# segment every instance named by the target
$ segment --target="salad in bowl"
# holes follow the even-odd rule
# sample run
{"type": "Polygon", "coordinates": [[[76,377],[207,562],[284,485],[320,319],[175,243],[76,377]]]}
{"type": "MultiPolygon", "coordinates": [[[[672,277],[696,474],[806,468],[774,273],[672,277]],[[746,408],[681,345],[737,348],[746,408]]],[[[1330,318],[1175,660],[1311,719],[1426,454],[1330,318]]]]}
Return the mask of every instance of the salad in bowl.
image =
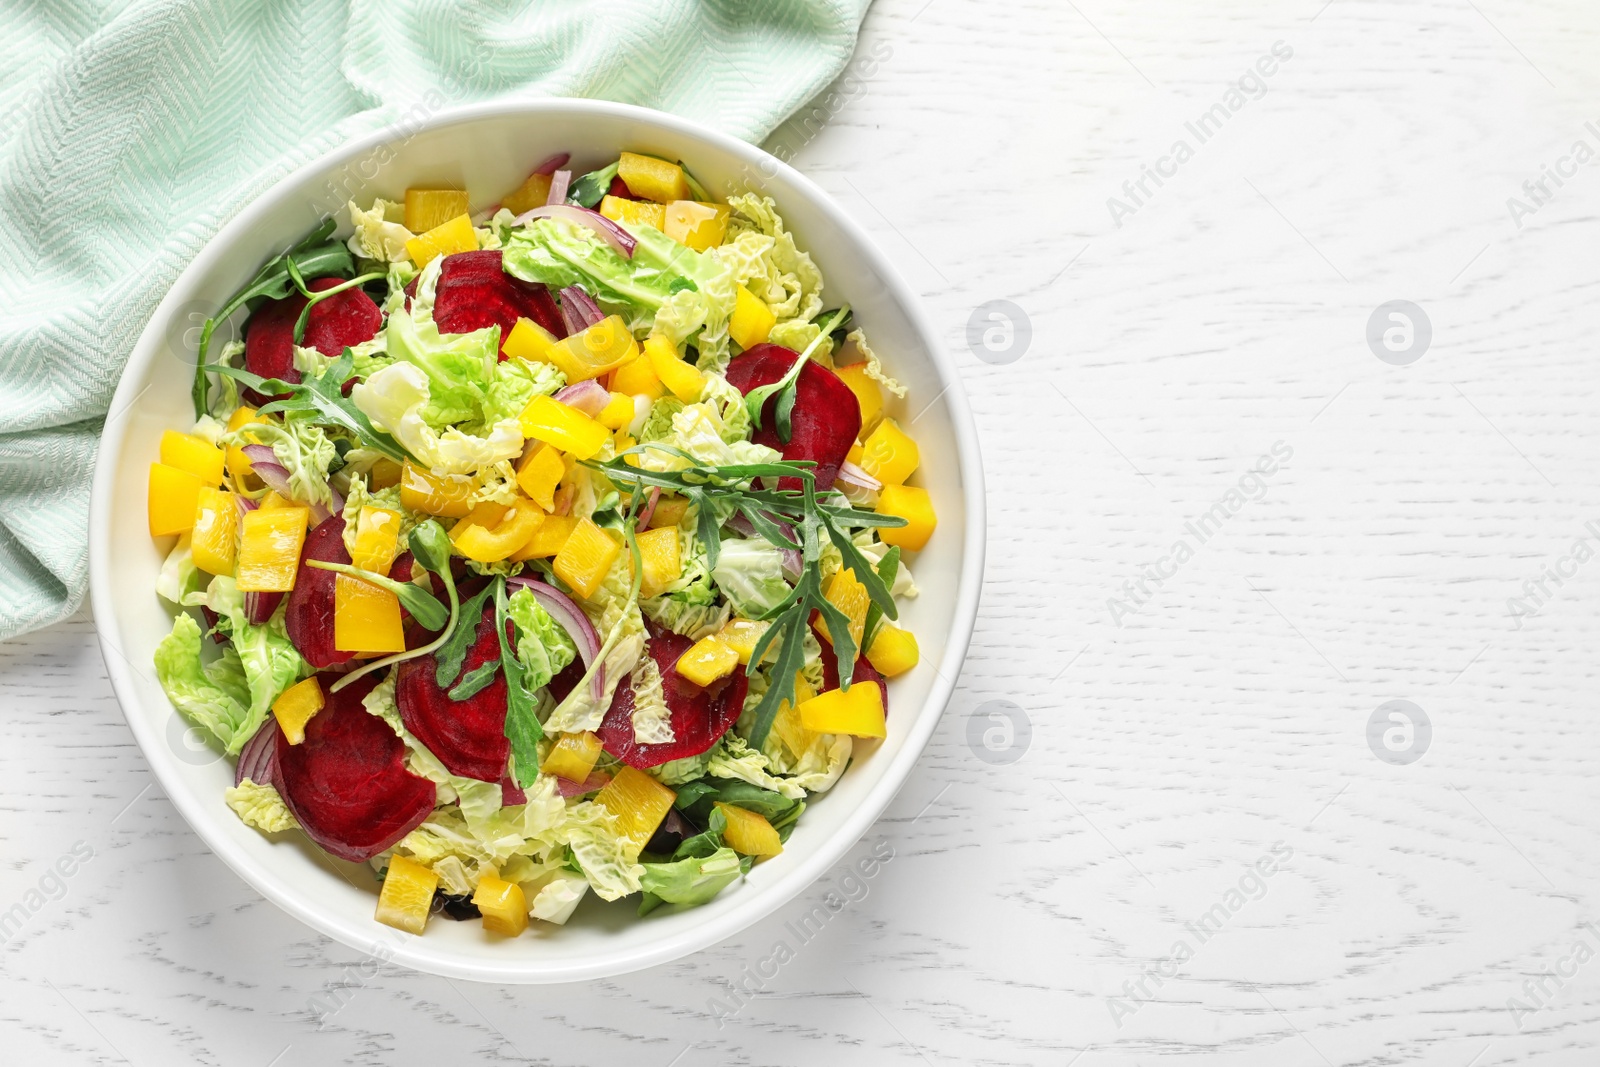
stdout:
{"type": "Polygon", "coordinates": [[[917,638],[898,624],[897,599],[917,595],[909,563],[937,526],[914,439],[885,412],[886,395],[903,397],[846,305],[825,302],[822,276],[768,197],[749,192],[718,203],[680,162],[629,151],[607,166],[575,177],[563,153],[509,191],[410,187],[402,201],[349,202],[347,239],[331,218],[269,262],[204,325],[193,388],[194,422],[166,429],[148,475],[148,530],[167,554],[155,590],[176,612],[153,657],[157,680],[178,712],[237,762],[233,786],[216,800],[264,835],[300,833],[332,857],[371,866],[378,889],[376,921],[418,935],[436,913],[515,937],[534,921],[562,925],[585,898],[636,899],[638,913],[704,904],[782,848],[803,814],[885,730],[889,679],[918,667],[917,638]],[[242,320],[242,340],[221,342],[222,327],[242,320]],[[469,204],[496,194],[501,202],[474,214],[469,204]]]}

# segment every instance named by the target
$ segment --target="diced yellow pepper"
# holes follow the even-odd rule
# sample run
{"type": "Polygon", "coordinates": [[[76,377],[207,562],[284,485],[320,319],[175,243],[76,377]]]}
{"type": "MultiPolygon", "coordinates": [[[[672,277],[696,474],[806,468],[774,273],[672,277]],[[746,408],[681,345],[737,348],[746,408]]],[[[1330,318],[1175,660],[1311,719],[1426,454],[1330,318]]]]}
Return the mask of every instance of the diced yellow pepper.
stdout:
{"type": "Polygon", "coordinates": [[[717,639],[735,651],[740,665],[748,665],[754,652],[756,646],[771,624],[767,622],[738,618],[730,618],[716,635],[717,639]]]}
{"type": "Polygon", "coordinates": [[[429,189],[407,188],[404,198],[404,226],[414,234],[422,234],[442,225],[459,216],[467,214],[469,210],[468,194],[464,190],[448,189],[429,189]]]}
{"type": "Polygon", "coordinates": [[[458,475],[435,475],[429,470],[406,462],[403,467],[400,482],[402,505],[408,509],[439,517],[460,518],[466,516],[472,507],[470,499],[475,489],[472,479],[458,475]]]}
{"type": "MultiPolygon", "coordinates": [[[[842,612],[848,622],[848,629],[855,646],[859,651],[865,626],[865,620],[871,601],[865,586],[856,577],[852,569],[845,568],[833,573],[824,597],[842,612]]],[[[816,628],[819,634],[832,643],[825,616],[818,615],[816,622],[816,628]]]]}
{"type": "Polygon", "coordinates": [[[642,568],[640,597],[653,597],[662,593],[681,573],[680,547],[677,529],[671,527],[651,530],[637,534],[636,539],[640,553],[642,568]]]}
{"type": "Polygon", "coordinates": [[[631,396],[644,395],[653,401],[662,397],[667,390],[655,373],[648,356],[641,355],[615,369],[612,373],[609,387],[616,392],[631,396]]]}
{"type": "Polygon", "coordinates": [[[189,531],[194,524],[199,494],[204,483],[194,474],[162,463],[152,463],[148,480],[147,505],[149,529],[152,537],[189,531]]]}
{"type": "Polygon", "coordinates": [[[431,869],[401,855],[395,854],[389,857],[388,868],[375,911],[375,919],[379,922],[412,934],[422,934],[427,924],[439,878],[431,869]]]}
{"type": "Polygon", "coordinates": [[[386,458],[380,458],[374,462],[367,475],[367,485],[370,490],[377,491],[399,485],[402,475],[402,465],[393,460],[386,458]]]}
{"type": "Polygon", "coordinates": [[[847,734],[859,737],[881,738],[886,736],[885,719],[881,687],[875,682],[864,681],[851,685],[850,690],[835,689],[810,698],[799,705],[798,710],[801,724],[807,729],[817,733],[847,734]]]}
{"type": "Polygon", "coordinates": [[[616,815],[616,834],[624,845],[624,854],[632,862],[653,835],[675,800],[676,793],[639,769],[624,764],[614,778],[596,794],[595,802],[616,815]]]}
{"type": "Polygon", "coordinates": [[[729,321],[728,333],[744,350],[766,342],[777,318],[768,305],[740,284],[737,289],[736,304],[729,321]]]}
{"type": "Polygon", "coordinates": [[[581,733],[567,733],[560,735],[540,766],[541,773],[560,777],[572,783],[583,783],[590,777],[602,752],[602,741],[592,732],[586,731],[581,733]]]}
{"type": "Polygon", "coordinates": [[[268,490],[258,501],[258,508],[269,510],[275,508],[296,507],[293,501],[281,495],[274,490],[268,490]]]}
{"type": "Polygon", "coordinates": [[[563,371],[570,384],[598,377],[637,357],[640,351],[621,316],[611,315],[579,332],[552,344],[543,358],[563,371]]]}
{"type": "Polygon", "coordinates": [[[730,210],[727,205],[684,200],[676,200],[666,205],[664,225],[660,227],[667,236],[693,250],[702,252],[722,244],[725,238],[730,210]]]}
{"type": "Polygon", "coordinates": [[[576,409],[547,396],[535,396],[519,417],[523,435],[549,444],[581,460],[589,459],[599,451],[610,437],[610,433],[605,426],[576,409]]]}
{"type": "Polygon", "coordinates": [[[879,529],[879,537],[886,544],[898,546],[905,550],[918,551],[926,545],[937,524],[937,517],[928,492],[923,488],[901,485],[886,485],[878,497],[877,511],[882,514],[899,516],[908,520],[905,527],[879,529]]]}
{"type": "Polygon", "coordinates": [[[232,574],[237,554],[238,507],[234,493],[210,487],[202,487],[199,491],[191,541],[194,562],[199,569],[214,575],[232,574]]]}
{"type": "Polygon", "coordinates": [[[605,531],[588,518],[580,518],[553,562],[553,572],[584,599],[592,597],[599,589],[605,576],[621,551],[621,546],[605,531]]]}
{"type": "MultiPolygon", "coordinates": [[[[232,481],[232,487],[236,492],[253,493],[263,485],[253,470],[250,459],[243,451],[242,446],[228,446],[225,452],[225,464],[232,481]]],[[[257,409],[247,406],[241,406],[234,411],[227,424],[227,431],[235,431],[246,425],[266,421],[257,415],[257,409]]],[[[251,436],[250,443],[259,443],[251,436]]]]}
{"type": "Polygon", "coordinates": [[[512,938],[519,935],[528,927],[528,907],[524,892],[519,884],[503,880],[498,875],[485,872],[481,876],[472,898],[472,903],[480,910],[484,930],[512,938]]]}
{"type": "Polygon", "coordinates": [[[883,411],[883,396],[878,383],[866,374],[866,362],[836,368],[835,372],[856,396],[860,408],[862,432],[870,434],[877,425],[883,411]]]}
{"type": "Polygon", "coordinates": [[[688,198],[692,195],[680,165],[649,156],[623,152],[619,158],[618,173],[633,195],[664,204],[688,198]]]}
{"type": "Polygon", "coordinates": [[[698,401],[704,389],[705,376],[698,368],[680,358],[676,348],[671,341],[661,335],[653,335],[644,342],[644,350],[657,377],[677,398],[687,403],[698,401]]]}
{"type": "Polygon", "coordinates": [[[861,441],[858,439],[849,449],[846,457],[848,461],[860,466],[864,450],[861,441]]]}
{"type": "Polygon", "coordinates": [[[636,201],[607,194],[602,200],[599,211],[605,217],[629,227],[649,226],[661,231],[665,230],[667,209],[663,204],[644,201],[636,201]]]}
{"type": "Polygon", "coordinates": [[[728,821],[723,836],[725,844],[736,852],[745,855],[761,857],[773,856],[781,853],[783,846],[778,834],[765,817],[753,811],[722,802],[716,802],[714,807],[722,812],[728,821]]]}
{"type": "MultiPolygon", "coordinates": [[[[335,646],[337,650],[364,653],[392,653],[406,650],[399,598],[393,592],[346,575],[337,575],[335,585],[335,646]]],[[[398,537],[401,521],[400,513],[387,509],[368,506],[363,508],[358,519],[351,563],[358,568],[386,575],[400,551],[398,537]]]]}
{"type": "Polygon", "coordinates": [[[548,444],[541,443],[529,450],[519,463],[517,470],[517,483],[525,494],[547,511],[554,508],[554,494],[557,486],[566,472],[559,450],[548,444]]]}
{"type": "Polygon", "coordinates": [[[309,515],[309,508],[287,507],[253,510],[243,515],[236,576],[239,591],[286,592],[294,588],[309,515]]]}
{"type": "Polygon", "coordinates": [[[618,392],[612,392],[610,401],[597,417],[601,424],[613,430],[621,430],[631,422],[636,414],[632,396],[618,392]]]}
{"type": "Polygon", "coordinates": [[[530,175],[518,188],[502,199],[501,206],[515,215],[519,215],[547,203],[554,175],[534,173],[530,175]]]}
{"type": "Polygon", "coordinates": [[[313,676],[303,679],[283,691],[273,703],[272,712],[290,745],[297,745],[303,742],[305,727],[309,720],[325,707],[325,698],[317,678],[313,676]]]}
{"type": "Polygon", "coordinates": [[[502,344],[502,350],[509,357],[538,362],[553,362],[549,355],[550,348],[557,343],[557,338],[543,327],[527,318],[519,318],[502,344]]]}
{"type": "Polygon", "coordinates": [[[483,563],[491,563],[507,559],[531,540],[544,520],[545,512],[531,500],[520,498],[510,505],[487,501],[479,504],[453,527],[450,536],[457,550],[467,558],[483,563]]]}
{"type": "Polygon", "coordinates": [[[478,246],[477,236],[468,214],[461,214],[405,242],[406,251],[419,270],[437,256],[477,250],[478,246]]]}
{"type": "Polygon", "coordinates": [[[722,642],[715,634],[699,640],[679,657],[674,668],[678,674],[696,685],[704,687],[719,679],[730,675],[739,665],[739,652],[722,642]]]}
{"type": "Polygon", "coordinates": [[[548,515],[528,543],[509,558],[514,562],[555,556],[562,550],[578,522],[577,517],[570,515],[548,515]]]}
{"type": "Polygon", "coordinates": [[[915,636],[909,631],[885,622],[879,628],[866,652],[866,656],[873,667],[886,677],[894,677],[915,667],[919,661],[919,649],[915,636]]]}
{"type": "Polygon", "coordinates": [[[651,529],[655,529],[680,525],[689,507],[689,501],[685,497],[664,494],[659,500],[648,524],[651,529]]]}
{"type": "Polygon", "coordinates": [[[917,468],[919,461],[919,450],[914,440],[903,432],[893,419],[884,418],[864,440],[861,459],[857,462],[866,472],[886,485],[900,485],[917,468]]]}
{"type": "Polygon", "coordinates": [[[817,737],[816,733],[805,728],[801,722],[798,707],[816,694],[803,676],[797,672],[795,679],[795,702],[782,701],[773,722],[772,729],[797,758],[812,749],[817,737]]]}
{"type": "Polygon", "coordinates": [[[160,463],[187,471],[200,479],[202,483],[214,487],[220,486],[223,480],[225,461],[224,451],[199,436],[168,430],[163,433],[160,443],[160,463]]]}

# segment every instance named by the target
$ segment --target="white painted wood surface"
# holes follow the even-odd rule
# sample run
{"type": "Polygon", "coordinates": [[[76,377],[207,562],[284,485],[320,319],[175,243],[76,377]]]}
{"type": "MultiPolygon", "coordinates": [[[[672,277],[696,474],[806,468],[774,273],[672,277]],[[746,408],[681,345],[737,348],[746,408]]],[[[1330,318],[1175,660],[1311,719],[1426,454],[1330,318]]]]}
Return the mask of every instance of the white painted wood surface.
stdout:
{"type": "Polygon", "coordinates": [[[494,988],[383,969],[318,1029],[307,1000],[359,959],[281,914],[221,866],[159,794],[109,692],[87,617],[0,647],[5,742],[0,751],[0,904],[40,900],[22,933],[0,948],[0,1028],[4,1063],[275,1064],[369,1063],[750,1064],[1592,1064],[1600,1060],[1599,920],[1596,564],[1564,559],[1597,521],[1600,160],[1578,168],[1519,228],[1506,203],[1581,140],[1600,151],[1600,11],[1591,4],[1490,0],[1107,3],[1103,0],[879,0],[861,37],[875,73],[841,87],[821,135],[777,134],[799,163],[873,229],[922,294],[960,361],[986,450],[991,548],[981,622],[955,701],[904,792],[856,855],[881,840],[894,857],[770,980],[748,977],[845,871],[716,950],[636,976],[562,988],[494,988]],[[1380,362],[1363,338],[1370,313],[1395,298],[1416,302],[1432,322],[1432,346],[1409,367],[1380,362]],[[1030,319],[1033,341],[1016,362],[992,366],[966,348],[968,314],[990,299],[1013,300],[1030,319]],[[1365,740],[1368,716],[1391,699],[1412,700],[1432,722],[1431,746],[1409,766],[1380,761],[1365,740]],[[1009,767],[981,760],[967,741],[970,713],[996,699],[1026,709],[1032,740],[1009,767]],[[1187,130],[1277,41],[1293,53],[1205,144],[1187,130]],[[1186,531],[1279,444],[1291,456],[1203,543],[1186,531]],[[1187,538],[1194,553],[1124,618],[1106,604],[1187,538]],[[1121,190],[1184,138],[1194,153],[1136,205],[1121,190]],[[49,866],[81,840],[93,852],[52,900],[49,866]],[[1536,612],[1513,621],[1506,603],[1543,579],[1536,612]],[[741,980],[760,991],[727,1019],[713,1016],[741,980]],[[1137,208],[1114,225],[1109,196],[1137,208]]]}

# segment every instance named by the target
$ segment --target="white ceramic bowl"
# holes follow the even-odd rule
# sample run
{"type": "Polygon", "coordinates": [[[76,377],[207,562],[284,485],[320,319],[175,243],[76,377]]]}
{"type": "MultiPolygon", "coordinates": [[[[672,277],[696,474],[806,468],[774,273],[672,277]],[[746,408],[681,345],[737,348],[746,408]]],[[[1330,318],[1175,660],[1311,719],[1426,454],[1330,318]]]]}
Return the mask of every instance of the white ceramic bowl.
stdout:
{"type": "Polygon", "coordinates": [[[787,902],[833,866],[885,810],[917,760],[952,692],[973,628],[981,579],[985,518],[978,447],[958,374],[925,320],[917,298],[860,227],[810,181],[755,147],[666,114],[606,102],[556,100],[474,105],[361,139],[291,174],[227,224],[181,275],[139,338],[113,400],[93,485],[91,528],[91,600],[109,673],[133,733],[171,801],[215,853],[269,900],[315,929],[349,946],[438,975],[500,983],[549,983],[609,976],[666,962],[731,936],[787,902]],[[241,823],[222,801],[233,774],[232,762],[184,742],[184,726],[153,677],[151,654],[171,625],[170,610],[152,589],[165,549],[146,533],[145,482],[162,430],[190,426],[193,327],[275,254],[349,199],[399,198],[407,186],[447,184],[470,191],[474,210],[494,202],[551,153],[570,150],[575,172],[606,163],[627,148],[681,158],[718,197],[749,187],[765,189],[823,272],[831,301],[848,300],[891,372],[911,388],[907,400],[890,402],[890,413],[914,422],[922,457],[919,478],[932,494],[941,521],[930,546],[911,563],[922,594],[903,609],[923,648],[922,665],[891,683],[887,740],[863,745],[838,784],[809,808],[782,855],[760,865],[707,906],[636,920],[632,902],[606,905],[590,897],[562,929],[541,924],[517,940],[491,938],[475,923],[434,920],[421,938],[400,934],[372,920],[376,887],[366,869],[334,862],[294,832],[273,841],[241,823]]]}

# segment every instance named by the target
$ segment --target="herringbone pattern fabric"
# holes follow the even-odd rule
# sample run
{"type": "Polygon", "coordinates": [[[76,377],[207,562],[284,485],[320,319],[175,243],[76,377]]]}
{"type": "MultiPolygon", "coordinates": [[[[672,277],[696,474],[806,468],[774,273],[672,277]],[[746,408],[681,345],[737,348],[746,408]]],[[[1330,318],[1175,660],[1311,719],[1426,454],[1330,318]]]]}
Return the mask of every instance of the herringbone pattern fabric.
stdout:
{"type": "Polygon", "coordinates": [[[0,9],[0,234],[0,640],[75,612],[85,587],[88,487],[97,439],[122,365],[160,296],[219,225],[285,173],[350,138],[391,123],[433,89],[455,104],[508,95],[603,97],[672,111],[756,141],[842,71],[869,0],[610,0],[604,3],[437,0],[17,0],[0,9]]]}

